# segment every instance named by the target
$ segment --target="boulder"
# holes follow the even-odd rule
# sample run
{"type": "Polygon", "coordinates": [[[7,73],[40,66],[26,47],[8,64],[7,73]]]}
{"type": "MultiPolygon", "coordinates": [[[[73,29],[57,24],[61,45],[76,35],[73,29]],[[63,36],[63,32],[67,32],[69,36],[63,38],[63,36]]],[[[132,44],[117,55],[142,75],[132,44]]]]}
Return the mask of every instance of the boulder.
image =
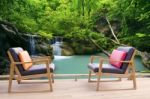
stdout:
{"type": "Polygon", "coordinates": [[[141,52],[142,61],[145,67],[149,69],[150,71],[150,53],[145,52],[141,52]]]}
{"type": "Polygon", "coordinates": [[[141,56],[143,65],[150,70],[150,53],[146,52],[137,51],[137,55],[141,56]]]}
{"type": "Polygon", "coordinates": [[[74,50],[70,47],[68,43],[64,42],[62,46],[60,46],[61,48],[61,55],[64,56],[69,56],[74,55],[74,50]]]}
{"type": "Polygon", "coordinates": [[[36,48],[35,48],[37,53],[41,55],[52,56],[53,58],[53,48],[49,45],[51,44],[43,43],[45,42],[38,44],[36,44],[36,48]]]}

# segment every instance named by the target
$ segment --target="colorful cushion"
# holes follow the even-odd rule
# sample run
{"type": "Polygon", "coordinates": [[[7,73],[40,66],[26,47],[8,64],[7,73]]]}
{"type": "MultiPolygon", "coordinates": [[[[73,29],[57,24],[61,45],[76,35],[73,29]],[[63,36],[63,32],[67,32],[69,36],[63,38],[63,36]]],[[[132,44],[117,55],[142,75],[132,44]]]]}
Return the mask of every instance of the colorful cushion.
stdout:
{"type": "MultiPolygon", "coordinates": [[[[19,57],[21,62],[32,62],[32,61],[27,51],[21,51],[23,52],[19,52],[19,57]]],[[[23,66],[24,69],[27,70],[32,66],[32,63],[24,63],[23,66]]]]}
{"type": "Polygon", "coordinates": [[[113,50],[112,54],[110,56],[110,64],[118,68],[120,68],[122,66],[122,62],[118,62],[121,61],[123,61],[125,58],[127,53],[126,52],[117,50],[113,50]]]}
{"type": "MultiPolygon", "coordinates": [[[[24,51],[23,48],[19,47],[12,47],[14,48],[9,48],[9,50],[12,56],[14,61],[16,62],[20,62],[20,59],[18,54],[20,54],[18,53],[24,51]]],[[[22,65],[23,64],[18,64],[17,67],[21,74],[22,71],[24,71],[24,69],[22,65]]]]}
{"type": "MultiPolygon", "coordinates": [[[[135,48],[133,47],[125,46],[127,47],[121,46],[117,48],[117,50],[126,52],[127,54],[125,59],[123,60],[127,61],[130,61],[132,57],[135,50],[135,48]]],[[[128,63],[123,63],[121,67],[121,68],[123,71],[125,73],[128,66],[128,63]]]]}

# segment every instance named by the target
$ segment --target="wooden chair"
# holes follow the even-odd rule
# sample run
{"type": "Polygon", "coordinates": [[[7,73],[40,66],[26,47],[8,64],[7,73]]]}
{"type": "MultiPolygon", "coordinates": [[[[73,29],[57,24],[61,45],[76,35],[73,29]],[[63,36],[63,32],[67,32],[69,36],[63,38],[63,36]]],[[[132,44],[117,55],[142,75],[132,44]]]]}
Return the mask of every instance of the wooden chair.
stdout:
{"type": "MultiPolygon", "coordinates": [[[[110,63],[110,59],[106,59],[99,56],[91,56],[90,61],[90,63],[88,65],[89,71],[89,75],[88,82],[92,82],[91,78],[92,74],[92,73],[96,74],[97,78],[96,83],[97,81],[97,92],[99,89],[99,85],[101,81],[102,80],[100,80],[102,76],[117,77],[121,82],[121,78],[124,77],[128,77],[133,80],[133,88],[136,89],[136,82],[135,71],[135,67],[134,58],[136,51],[133,47],[118,47],[117,49],[118,51],[122,51],[126,52],[126,55],[123,60],[115,60],[115,56],[114,58],[111,62],[121,62],[121,64],[120,68],[118,68],[110,64],[110,63]],[[94,63],[96,57],[99,58],[99,63],[94,63]],[[108,64],[104,63],[105,61],[109,62],[108,64]]],[[[117,55],[116,56],[117,58],[117,55]]]]}
{"type": "Polygon", "coordinates": [[[55,68],[54,64],[52,63],[51,62],[51,58],[49,56],[34,58],[33,57],[31,62],[21,62],[19,57],[19,53],[25,51],[20,47],[16,47],[14,48],[10,48],[7,53],[8,53],[9,58],[11,63],[10,64],[10,72],[9,83],[8,92],[11,92],[12,82],[13,79],[15,79],[19,82],[17,83],[20,84],[22,83],[22,80],[37,78],[43,77],[47,77],[49,81],[48,83],[49,85],[50,91],[53,91],[52,84],[52,82],[54,82],[53,76],[53,72],[55,68]],[[29,64],[27,63],[32,63],[32,67],[27,70],[26,70],[23,68],[23,64],[29,64]]]}

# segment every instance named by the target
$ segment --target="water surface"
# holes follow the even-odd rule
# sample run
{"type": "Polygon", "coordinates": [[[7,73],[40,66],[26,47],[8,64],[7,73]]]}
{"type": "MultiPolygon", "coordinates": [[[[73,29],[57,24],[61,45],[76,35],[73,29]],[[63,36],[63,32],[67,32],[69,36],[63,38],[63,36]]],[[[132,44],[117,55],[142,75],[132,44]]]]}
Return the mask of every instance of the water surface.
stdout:
{"type": "MultiPolygon", "coordinates": [[[[56,66],[55,74],[88,74],[88,70],[87,65],[88,64],[90,59],[90,55],[76,55],[74,56],[55,56],[54,63],[56,66]]],[[[147,69],[143,66],[143,65],[140,57],[135,57],[136,70],[137,72],[142,71],[147,69]]],[[[101,56],[106,57],[104,54],[100,54],[101,56]]],[[[98,60],[95,61],[98,62],[98,60]]]]}

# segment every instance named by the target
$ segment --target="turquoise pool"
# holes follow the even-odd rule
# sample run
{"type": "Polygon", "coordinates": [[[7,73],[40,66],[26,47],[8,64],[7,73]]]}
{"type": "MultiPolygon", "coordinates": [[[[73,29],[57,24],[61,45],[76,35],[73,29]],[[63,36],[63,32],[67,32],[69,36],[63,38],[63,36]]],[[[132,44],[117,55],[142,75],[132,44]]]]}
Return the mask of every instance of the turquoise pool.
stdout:
{"type": "MultiPolygon", "coordinates": [[[[90,55],[77,55],[73,56],[55,56],[54,63],[56,66],[55,74],[87,74],[88,72],[87,64],[89,63],[90,55]]],[[[135,59],[136,69],[137,73],[139,71],[147,70],[146,69],[143,65],[140,57],[136,57],[135,59]]],[[[100,54],[101,56],[106,57],[104,54],[100,54]]]]}

